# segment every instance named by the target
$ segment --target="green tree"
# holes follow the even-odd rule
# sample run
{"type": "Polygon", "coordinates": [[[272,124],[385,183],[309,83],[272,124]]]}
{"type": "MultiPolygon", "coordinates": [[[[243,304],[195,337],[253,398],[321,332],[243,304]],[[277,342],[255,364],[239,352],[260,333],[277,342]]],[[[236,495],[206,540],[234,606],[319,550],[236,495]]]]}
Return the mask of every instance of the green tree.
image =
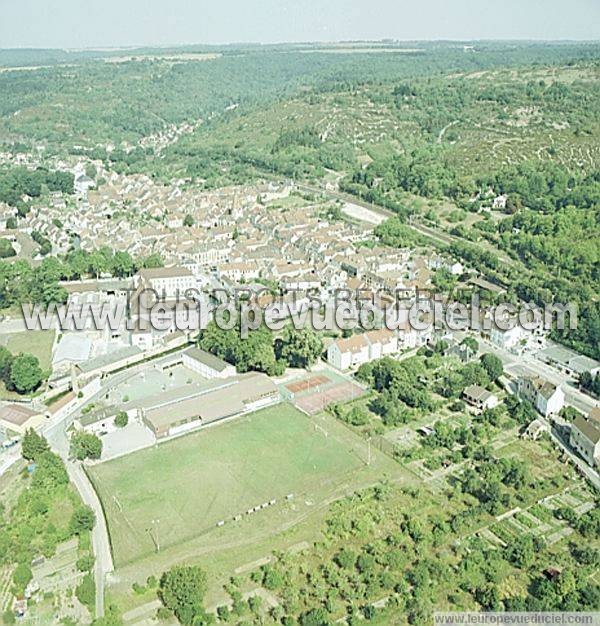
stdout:
{"type": "Polygon", "coordinates": [[[230,618],[230,610],[228,606],[226,605],[222,605],[217,608],[217,615],[220,621],[223,622],[228,622],[230,618]]]}
{"type": "Polygon", "coordinates": [[[159,597],[166,608],[170,609],[184,626],[192,626],[197,618],[204,613],[203,604],[204,595],[206,591],[207,584],[205,572],[197,566],[176,566],[162,575],[159,588],[159,597]]]}
{"type": "Polygon", "coordinates": [[[95,515],[91,507],[84,505],[79,505],[73,512],[69,524],[69,528],[72,533],[78,535],[85,531],[88,531],[93,529],[95,522],[95,515]]]}
{"type": "Polygon", "coordinates": [[[50,449],[46,439],[42,436],[36,433],[34,429],[30,428],[26,432],[22,440],[22,455],[24,459],[31,461],[36,461],[40,455],[48,451],[50,449]]]}
{"type": "Polygon", "coordinates": [[[51,494],[60,487],[69,484],[69,477],[62,459],[56,454],[50,451],[46,451],[36,456],[36,469],[32,477],[32,488],[37,490],[41,493],[51,494]]]}
{"type": "Polygon", "coordinates": [[[502,362],[499,357],[490,353],[486,353],[481,356],[480,359],[481,364],[486,371],[489,377],[492,381],[496,381],[503,375],[504,371],[502,362]]]}
{"type": "Polygon", "coordinates": [[[360,426],[365,425],[370,422],[368,412],[362,407],[360,406],[353,406],[343,419],[350,424],[356,426],[360,426]]]}
{"type": "Polygon", "coordinates": [[[355,566],[357,557],[354,552],[347,548],[342,548],[337,554],[334,559],[340,567],[349,570],[353,569],[355,566]]]}
{"type": "Polygon", "coordinates": [[[479,348],[479,344],[477,340],[474,338],[469,336],[467,337],[466,337],[462,340],[461,345],[463,345],[470,349],[475,355],[478,352],[479,348]]]}
{"type": "Polygon", "coordinates": [[[112,260],[112,266],[111,270],[113,274],[118,277],[123,277],[130,276],[135,272],[136,268],[134,260],[128,252],[117,251],[112,260]]]}
{"type": "Polygon", "coordinates": [[[127,426],[128,422],[128,416],[126,412],[124,411],[119,411],[116,415],[114,421],[115,425],[120,428],[127,426]]]}
{"type": "Polygon", "coordinates": [[[102,442],[100,438],[94,434],[80,431],[73,434],[71,438],[71,446],[70,451],[72,456],[78,460],[91,459],[95,460],[100,459],[102,451],[102,442]]]}
{"type": "Polygon", "coordinates": [[[91,555],[87,555],[81,557],[77,559],[76,564],[77,569],[82,572],[87,572],[91,570],[94,564],[94,557],[91,555]]]}
{"type": "Polygon", "coordinates": [[[0,346],[0,378],[6,383],[8,382],[10,385],[10,374],[13,361],[14,357],[10,351],[4,346],[0,346]]]}
{"type": "Polygon", "coordinates": [[[29,393],[37,388],[41,383],[44,378],[44,374],[39,364],[39,360],[35,356],[28,354],[20,354],[12,361],[10,376],[10,380],[15,389],[20,393],[29,393]]]}
{"type": "Polygon", "coordinates": [[[113,605],[109,605],[103,617],[97,618],[93,621],[91,626],[123,626],[123,620],[117,608],[113,605]]]}
{"type": "Polygon", "coordinates": [[[141,260],[141,266],[145,268],[159,268],[164,266],[164,263],[159,253],[153,253],[141,260]]]}
{"type": "Polygon", "coordinates": [[[96,591],[94,579],[91,573],[84,574],[84,576],[80,584],[76,587],[75,592],[77,599],[93,613],[95,605],[95,597],[96,591]]]}
{"type": "Polygon", "coordinates": [[[313,364],[319,357],[323,350],[323,342],[317,333],[313,330],[309,328],[298,329],[292,328],[286,328],[277,351],[287,362],[290,367],[297,367],[306,368],[313,364]]]}
{"type": "Polygon", "coordinates": [[[312,609],[302,614],[299,619],[300,626],[329,626],[331,622],[330,621],[327,613],[324,608],[319,607],[319,608],[312,609]]]}
{"type": "Polygon", "coordinates": [[[186,214],[183,221],[183,225],[186,227],[191,227],[195,224],[194,219],[191,214],[186,214]]]}
{"type": "Polygon", "coordinates": [[[95,250],[90,254],[88,259],[90,271],[95,278],[99,278],[101,274],[109,272],[112,268],[112,258],[101,250],[95,250]]]}
{"type": "Polygon", "coordinates": [[[16,568],[13,574],[13,581],[15,585],[17,591],[17,595],[21,595],[25,590],[30,581],[32,580],[33,576],[31,569],[29,565],[25,563],[20,563],[16,568]]]}
{"type": "Polygon", "coordinates": [[[6,239],[2,238],[0,241],[0,258],[6,258],[16,256],[16,252],[13,247],[10,241],[6,239]]]}

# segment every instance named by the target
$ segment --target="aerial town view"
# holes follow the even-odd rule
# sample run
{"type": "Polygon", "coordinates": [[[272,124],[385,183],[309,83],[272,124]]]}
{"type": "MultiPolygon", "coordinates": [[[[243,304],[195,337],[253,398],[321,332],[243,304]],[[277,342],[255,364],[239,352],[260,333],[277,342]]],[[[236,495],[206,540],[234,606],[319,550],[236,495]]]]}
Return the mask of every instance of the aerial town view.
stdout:
{"type": "Polygon", "coordinates": [[[600,626],[600,4],[595,0],[372,0],[277,0],[173,1],[0,1],[0,623],[32,626],[383,625],[439,626],[529,624],[600,626]]]}

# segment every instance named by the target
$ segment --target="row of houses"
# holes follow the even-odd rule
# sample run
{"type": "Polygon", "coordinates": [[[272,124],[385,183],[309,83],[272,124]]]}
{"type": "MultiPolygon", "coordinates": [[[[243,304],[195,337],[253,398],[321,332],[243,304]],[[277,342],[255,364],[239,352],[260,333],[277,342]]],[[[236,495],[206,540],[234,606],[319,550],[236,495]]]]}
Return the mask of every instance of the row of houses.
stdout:
{"type": "Polygon", "coordinates": [[[347,338],[333,341],[327,349],[327,359],[329,363],[338,369],[345,370],[357,367],[363,364],[398,352],[399,348],[397,333],[386,329],[369,331],[363,334],[357,334],[347,338]]]}
{"type": "MultiPolygon", "coordinates": [[[[407,320],[395,322],[395,330],[390,330],[386,328],[353,335],[347,338],[336,339],[327,348],[327,362],[341,371],[355,368],[365,363],[406,350],[414,349],[428,344],[434,339],[435,331],[432,324],[423,324],[421,328],[413,328],[407,320]]],[[[387,306],[384,301],[381,306],[387,306]]]]}

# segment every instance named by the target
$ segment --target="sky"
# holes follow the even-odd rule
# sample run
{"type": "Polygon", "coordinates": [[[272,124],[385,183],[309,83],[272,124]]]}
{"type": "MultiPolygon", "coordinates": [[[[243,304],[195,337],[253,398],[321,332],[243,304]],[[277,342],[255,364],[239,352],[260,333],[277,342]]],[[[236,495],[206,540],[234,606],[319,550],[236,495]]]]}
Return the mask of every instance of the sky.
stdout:
{"type": "Polygon", "coordinates": [[[402,40],[541,39],[550,40],[561,39],[600,40],[600,0],[0,0],[0,47],[75,48],[111,47],[141,45],[205,44],[251,42],[268,43],[310,41],[330,41],[389,38],[402,40]]]}

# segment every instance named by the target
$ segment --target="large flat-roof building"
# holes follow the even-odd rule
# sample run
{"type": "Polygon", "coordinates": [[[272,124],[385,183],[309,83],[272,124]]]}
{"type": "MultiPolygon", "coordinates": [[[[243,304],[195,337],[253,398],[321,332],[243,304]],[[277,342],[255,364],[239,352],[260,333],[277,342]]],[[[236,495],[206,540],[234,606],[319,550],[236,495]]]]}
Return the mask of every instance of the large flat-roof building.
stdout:
{"type": "Polygon", "coordinates": [[[538,356],[544,361],[571,376],[576,378],[583,373],[588,372],[593,376],[600,372],[600,362],[584,355],[582,355],[568,348],[556,344],[549,347],[539,353],[538,356]]]}
{"type": "Polygon", "coordinates": [[[226,378],[235,376],[236,372],[236,368],[222,359],[197,347],[192,347],[185,351],[182,356],[182,362],[184,366],[193,371],[208,379],[217,378],[226,378]]]}
{"type": "Polygon", "coordinates": [[[252,411],[278,402],[280,397],[277,387],[264,373],[250,373],[223,380],[221,384],[202,390],[197,390],[189,395],[175,398],[165,394],[164,400],[157,396],[153,405],[140,408],[140,417],[158,439],[179,434],[192,430],[206,424],[252,411]]]}

